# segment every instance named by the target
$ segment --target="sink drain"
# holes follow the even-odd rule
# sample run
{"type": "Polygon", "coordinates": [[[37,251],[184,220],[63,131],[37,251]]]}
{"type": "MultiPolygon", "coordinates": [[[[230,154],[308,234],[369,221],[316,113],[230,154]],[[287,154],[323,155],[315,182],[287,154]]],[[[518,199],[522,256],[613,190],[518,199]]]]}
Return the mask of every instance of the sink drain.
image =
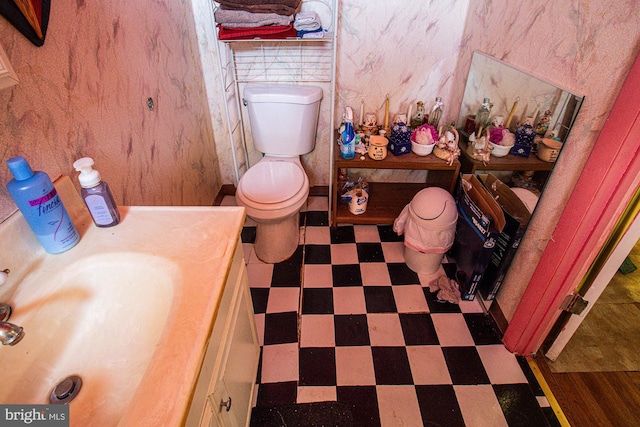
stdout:
{"type": "Polygon", "coordinates": [[[74,375],[66,378],[54,387],[49,397],[49,402],[52,404],[67,404],[77,396],[82,386],[82,379],[78,376],[74,375]]]}

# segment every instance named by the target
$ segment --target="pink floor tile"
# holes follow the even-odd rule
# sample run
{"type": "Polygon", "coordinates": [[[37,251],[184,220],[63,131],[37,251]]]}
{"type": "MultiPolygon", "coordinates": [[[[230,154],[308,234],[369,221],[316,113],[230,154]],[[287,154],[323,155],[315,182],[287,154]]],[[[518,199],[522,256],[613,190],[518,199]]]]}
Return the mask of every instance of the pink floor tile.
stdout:
{"type": "Polygon", "coordinates": [[[439,341],[441,346],[474,346],[475,343],[470,333],[467,325],[462,314],[456,313],[435,313],[431,315],[439,341]]]}
{"type": "Polygon", "coordinates": [[[332,267],[328,264],[306,264],[303,268],[303,288],[329,288],[333,287],[332,267]]]}
{"type": "Polygon", "coordinates": [[[269,288],[271,285],[272,276],[273,272],[273,265],[271,264],[257,263],[247,264],[247,273],[249,282],[249,286],[253,288],[269,288]]]}
{"type": "Polygon", "coordinates": [[[452,384],[447,365],[440,346],[408,346],[407,349],[408,358],[410,363],[414,384],[419,385],[448,384],[452,384]]]}
{"type": "Polygon", "coordinates": [[[366,306],[363,287],[358,286],[356,287],[337,287],[333,288],[334,314],[366,314],[366,306]]]}
{"type": "Polygon", "coordinates": [[[370,336],[371,346],[404,346],[405,344],[401,325],[399,317],[396,313],[369,313],[367,317],[368,328],[370,336]]]}
{"type": "Polygon", "coordinates": [[[300,289],[291,287],[284,287],[280,288],[270,288],[268,302],[266,312],[271,313],[298,312],[300,294],[300,289]]]}
{"type": "Polygon", "coordinates": [[[463,386],[454,386],[455,393],[466,425],[468,427],[507,427],[508,425],[495,394],[491,385],[465,385],[463,386]]]}
{"type": "Polygon", "coordinates": [[[335,339],[333,315],[301,315],[300,347],[335,347],[335,339]]]}
{"type": "Polygon", "coordinates": [[[354,230],[355,238],[356,242],[360,243],[369,242],[380,242],[380,237],[378,229],[376,225],[354,225],[354,230]]]}
{"type": "Polygon", "coordinates": [[[405,262],[404,253],[404,242],[382,242],[381,244],[382,246],[385,262],[392,263],[396,263],[405,262]]]}
{"type": "Polygon", "coordinates": [[[387,286],[391,284],[391,280],[389,274],[388,268],[386,263],[362,263],[360,266],[363,286],[387,286]]]}
{"type": "Polygon", "coordinates": [[[333,265],[344,264],[358,264],[359,262],[356,245],[355,243],[346,243],[340,244],[331,245],[330,249],[331,251],[331,262],[333,265]]]}
{"type": "Polygon", "coordinates": [[[428,313],[429,309],[425,298],[423,288],[419,285],[406,285],[404,286],[395,286],[392,288],[398,313],[428,313]]]}
{"type": "Polygon", "coordinates": [[[298,342],[289,344],[269,345],[263,347],[261,383],[285,382],[298,380],[299,370],[298,342]]]}
{"type": "Polygon", "coordinates": [[[502,384],[527,383],[527,379],[524,374],[514,354],[510,352],[502,345],[486,345],[484,346],[478,346],[477,350],[492,384],[502,384]]]}
{"type": "Polygon", "coordinates": [[[390,385],[376,386],[380,416],[381,427],[392,426],[419,426],[423,425],[420,409],[417,397],[413,386],[390,385]]]}
{"type": "Polygon", "coordinates": [[[349,347],[336,347],[336,373],[337,385],[342,386],[354,386],[375,385],[376,383],[372,354],[370,346],[353,346],[349,347]]]}

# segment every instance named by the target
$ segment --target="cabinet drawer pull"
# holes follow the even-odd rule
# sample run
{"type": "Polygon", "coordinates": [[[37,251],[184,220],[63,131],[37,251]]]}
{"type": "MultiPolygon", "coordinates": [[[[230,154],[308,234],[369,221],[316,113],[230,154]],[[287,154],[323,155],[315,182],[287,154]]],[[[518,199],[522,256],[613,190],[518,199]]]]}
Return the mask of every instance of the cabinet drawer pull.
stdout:
{"type": "Polygon", "coordinates": [[[230,396],[229,396],[227,401],[220,401],[220,409],[225,408],[227,412],[229,412],[231,408],[232,402],[232,400],[230,396]]]}

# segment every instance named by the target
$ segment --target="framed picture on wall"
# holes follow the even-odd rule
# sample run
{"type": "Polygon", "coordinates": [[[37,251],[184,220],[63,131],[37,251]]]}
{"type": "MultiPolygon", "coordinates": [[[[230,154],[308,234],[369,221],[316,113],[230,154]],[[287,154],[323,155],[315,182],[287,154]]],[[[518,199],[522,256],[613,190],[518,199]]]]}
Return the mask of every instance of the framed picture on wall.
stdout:
{"type": "Polygon", "coordinates": [[[50,10],[50,0],[2,0],[0,3],[0,14],[28,39],[36,46],[43,46],[48,25],[50,10]]]}

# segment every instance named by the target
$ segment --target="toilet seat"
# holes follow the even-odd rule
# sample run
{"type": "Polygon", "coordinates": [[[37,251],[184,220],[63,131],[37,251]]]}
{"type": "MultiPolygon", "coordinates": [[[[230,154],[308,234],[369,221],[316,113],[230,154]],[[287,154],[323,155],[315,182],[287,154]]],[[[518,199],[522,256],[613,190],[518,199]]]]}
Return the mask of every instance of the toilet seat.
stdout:
{"type": "Polygon", "coordinates": [[[264,159],[259,162],[247,171],[240,181],[239,186],[241,186],[243,195],[250,201],[261,204],[275,204],[285,202],[298,194],[301,190],[305,182],[305,172],[297,162],[292,161],[293,159],[264,159]]]}

